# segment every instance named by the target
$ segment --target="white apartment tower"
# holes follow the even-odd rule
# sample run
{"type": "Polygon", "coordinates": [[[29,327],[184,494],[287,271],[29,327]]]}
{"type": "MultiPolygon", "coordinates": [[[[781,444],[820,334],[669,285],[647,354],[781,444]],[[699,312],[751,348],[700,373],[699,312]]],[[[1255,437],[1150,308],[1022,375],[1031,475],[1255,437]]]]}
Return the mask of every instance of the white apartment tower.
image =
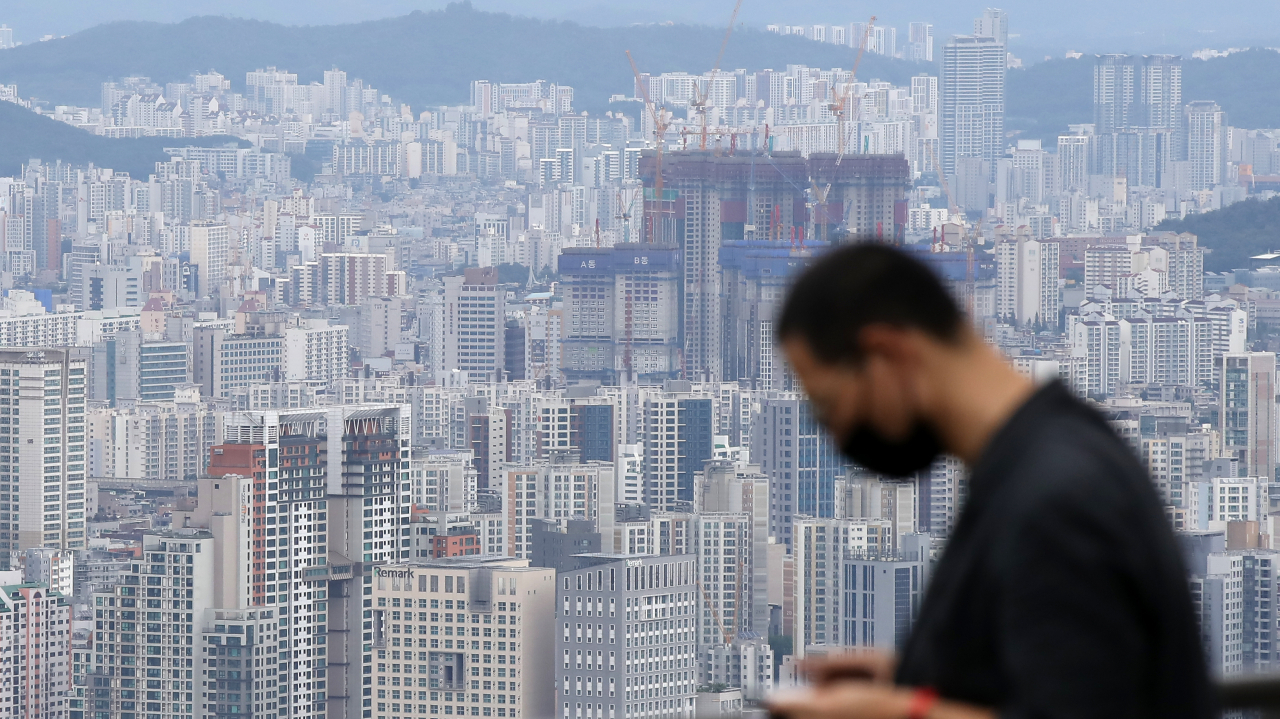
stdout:
{"type": "Polygon", "coordinates": [[[1056,328],[1061,310],[1061,299],[1059,285],[1059,243],[1050,241],[1038,241],[1021,234],[997,243],[996,248],[997,271],[996,310],[997,317],[1016,322],[1020,325],[1041,324],[1056,328]]]}
{"type": "MultiPolygon", "coordinates": [[[[0,350],[0,545],[1,550],[21,550],[33,547],[76,549],[85,547],[85,472],[86,466],[85,415],[87,361],[76,357],[72,349],[44,349],[0,350]]],[[[0,552],[0,560],[7,568],[9,552],[0,552]]]]}
{"type": "Polygon", "coordinates": [[[193,220],[189,227],[189,246],[191,263],[197,266],[197,284],[194,295],[201,297],[211,295],[226,276],[228,262],[230,258],[230,227],[224,222],[205,220],[193,220]]]}

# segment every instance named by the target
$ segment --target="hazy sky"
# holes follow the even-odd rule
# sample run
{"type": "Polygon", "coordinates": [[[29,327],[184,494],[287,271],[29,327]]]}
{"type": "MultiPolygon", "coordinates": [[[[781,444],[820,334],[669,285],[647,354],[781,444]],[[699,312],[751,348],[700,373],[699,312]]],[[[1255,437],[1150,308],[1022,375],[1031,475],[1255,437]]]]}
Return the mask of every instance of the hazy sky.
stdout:
{"type": "MultiPolygon", "coordinates": [[[[1280,3],[1275,0],[1242,0],[1213,4],[1211,12],[1201,0],[1004,0],[1000,5],[1011,15],[1011,31],[1018,36],[1010,45],[1030,55],[1072,49],[1087,51],[1164,51],[1185,52],[1202,47],[1224,48],[1233,45],[1280,45],[1280,3]]],[[[0,3],[0,22],[14,28],[18,39],[27,43],[47,34],[69,34],[96,24],[117,20],[178,21],[195,15],[223,14],[290,24],[330,24],[368,20],[443,7],[443,0],[315,0],[287,2],[272,0],[45,0],[0,3]]],[[[740,21],[759,27],[765,24],[845,23],[878,14],[882,22],[905,30],[908,21],[923,20],[936,24],[935,37],[968,30],[985,3],[948,0],[899,0],[893,3],[826,0],[744,0],[740,21]]],[[[601,25],[670,21],[724,25],[732,9],[733,0],[650,0],[646,2],[607,0],[473,0],[477,8],[601,25]]]]}

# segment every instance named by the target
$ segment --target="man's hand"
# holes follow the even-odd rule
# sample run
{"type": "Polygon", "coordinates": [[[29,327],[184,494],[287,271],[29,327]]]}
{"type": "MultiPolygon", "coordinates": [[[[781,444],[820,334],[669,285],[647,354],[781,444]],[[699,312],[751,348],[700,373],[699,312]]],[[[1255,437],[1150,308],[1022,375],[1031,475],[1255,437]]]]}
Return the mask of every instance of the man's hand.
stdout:
{"type": "Polygon", "coordinates": [[[905,719],[910,711],[912,692],[886,684],[875,684],[864,681],[837,681],[836,683],[806,691],[780,693],[765,701],[772,716],[788,719],[905,719]]]}
{"type": "Polygon", "coordinates": [[[860,680],[880,684],[887,684],[891,682],[896,668],[896,658],[893,654],[871,651],[865,651],[804,660],[799,668],[815,686],[822,687],[835,683],[860,680]]]}

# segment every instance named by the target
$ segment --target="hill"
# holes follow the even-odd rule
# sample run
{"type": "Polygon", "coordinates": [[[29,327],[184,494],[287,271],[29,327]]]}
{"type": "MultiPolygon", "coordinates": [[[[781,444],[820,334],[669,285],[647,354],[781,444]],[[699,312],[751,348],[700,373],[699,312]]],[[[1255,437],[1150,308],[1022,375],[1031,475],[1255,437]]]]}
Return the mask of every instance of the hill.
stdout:
{"type": "MultiPolygon", "coordinates": [[[[101,25],[61,39],[27,45],[0,53],[0,83],[16,83],[23,96],[33,96],[59,104],[100,105],[100,83],[114,77],[145,75],[160,83],[185,80],[192,72],[217,69],[240,91],[247,71],[274,66],[298,73],[300,84],[321,80],[323,71],[336,67],[397,100],[419,108],[431,104],[456,104],[469,102],[471,80],[483,79],[514,83],[544,79],[574,87],[577,108],[597,111],[606,109],[609,95],[632,92],[635,82],[624,51],[630,48],[642,72],[684,71],[699,72],[711,69],[723,35],[723,28],[689,25],[652,25],[604,28],[478,11],[468,3],[455,3],[442,10],[355,24],[301,27],[222,17],[199,17],[178,23],[118,22],[101,25]]],[[[855,59],[852,49],[743,28],[731,38],[721,67],[757,70],[801,63],[824,68],[850,66],[855,59]]],[[[905,84],[910,76],[929,68],[868,54],[859,75],[905,84]]]]}
{"type": "Polygon", "coordinates": [[[154,170],[155,162],[168,160],[162,148],[178,145],[215,146],[230,143],[239,146],[249,146],[247,142],[225,137],[175,139],[154,137],[131,139],[114,139],[102,137],[34,113],[13,103],[0,102],[0,172],[0,176],[16,176],[20,173],[22,164],[34,158],[50,163],[60,160],[65,163],[94,165],[128,173],[135,178],[146,179],[154,170]]]}
{"type": "Polygon", "coordinates": [[[1248,257],[1280,249],[1280,196],[1264,201],[1253,199],[1233,204],[1223,209],[1189,216],[1181,220],[1166,220],[1155,229],[1192,233],[1198,236],[1200,245],[1211,250],[1205,259],[1205,269],[1211,271],[1226,271],[1249,266],[1248,257]]]}
{"type": "MultiPolygon", "coordinates": [[[[1052,141],[1071,124],[1092,122],[1092,90],[1093,56],[1077,59],[1055,59],[1008,72],[1006,88],[1006,129],[1023,137],[1052,141]]],[[[1271,99],[1280,94],[1280,51],[1257,49],[1205,61],[1184,58],[1182,95],[1185,101],[1214,100],[1226,111],[1231,125],[1251,129],[1280,127],[1280,106],[1271,99]]]]}

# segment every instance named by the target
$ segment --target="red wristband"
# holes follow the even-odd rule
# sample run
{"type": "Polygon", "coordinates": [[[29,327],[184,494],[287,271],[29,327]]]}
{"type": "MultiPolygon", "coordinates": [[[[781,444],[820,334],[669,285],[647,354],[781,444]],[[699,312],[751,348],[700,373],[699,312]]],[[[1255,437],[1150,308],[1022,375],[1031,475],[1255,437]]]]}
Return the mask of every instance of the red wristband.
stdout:
{"type": "Polygon", "coordinates": [[[925,719],[930,711],[936,703],[938,699],[938,695],[935,689],[927,687],[920,687],[913,691],[906,719],[925,719]]]}

